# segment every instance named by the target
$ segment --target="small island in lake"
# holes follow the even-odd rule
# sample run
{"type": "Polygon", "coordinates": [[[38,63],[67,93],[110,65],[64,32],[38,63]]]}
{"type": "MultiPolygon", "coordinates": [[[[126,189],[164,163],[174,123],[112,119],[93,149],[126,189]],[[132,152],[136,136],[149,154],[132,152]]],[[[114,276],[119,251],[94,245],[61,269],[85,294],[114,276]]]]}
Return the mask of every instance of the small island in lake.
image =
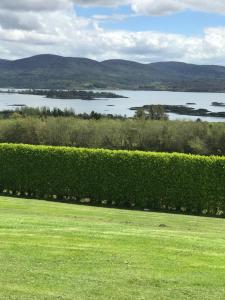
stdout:
{"type": "Polygon", "coordinates": [[[218,107],[225,107],[225,103],[223,102],[213,102],[212,101],[211,106],[218,107]]]}
{"type": "Polygon", "coordinates": [[[32,95],[45,96],[46,98],[59,99],[73,99],[90,100],[94,100],[108,98],[127,98],[127,97],[109,92],[98,92],[78,90],[46,90],[32,89],[30,90],[10,91],[7,93],[15,93],[27,95],[32,95]]]}
{"type": "Polygon", "coordinates": [[[193,102],[190,102],[186,103],[186,105],[195,105],[197,104],[193,102]]]}
{"type": "Polygon", "coordinates": [[[28,105],[24,104],[11,104],[6,106],[10,107],[25,107],[28,105]]]}
{"type": "MultiPolygon", "coordinates": [[[[164,110],[167,113],[172,113],[180,115],[196,116],[209,117],[216,117],[225,118],[225,111],[223,112],[212,112],[206,109],[196,109],[182,105],[160,105],[164,110]]],[[[148,110],[155,106],[160,106],[158,105],[145,105],[141,107],[131,107],[130,110],[136,110],[134,111],[143,110],[148,110]]]]}

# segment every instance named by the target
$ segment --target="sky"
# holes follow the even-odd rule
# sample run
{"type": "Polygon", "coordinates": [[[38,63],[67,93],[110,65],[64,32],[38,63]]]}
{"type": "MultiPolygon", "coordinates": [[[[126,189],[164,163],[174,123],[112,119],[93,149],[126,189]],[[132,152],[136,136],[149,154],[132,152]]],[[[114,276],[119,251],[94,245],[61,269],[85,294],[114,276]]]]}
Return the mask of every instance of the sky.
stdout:
{"type": "Polygon", "coordinates": [[[108,59],[124,59],[147,63],[158,61],[180,61],[199,64],[216,64],[225,65],[225,0],[15,0],[0,0],[0,59],[17,59],[34,55],[47,53],[75,57],[85,57],[101,61],[108,59]]]}

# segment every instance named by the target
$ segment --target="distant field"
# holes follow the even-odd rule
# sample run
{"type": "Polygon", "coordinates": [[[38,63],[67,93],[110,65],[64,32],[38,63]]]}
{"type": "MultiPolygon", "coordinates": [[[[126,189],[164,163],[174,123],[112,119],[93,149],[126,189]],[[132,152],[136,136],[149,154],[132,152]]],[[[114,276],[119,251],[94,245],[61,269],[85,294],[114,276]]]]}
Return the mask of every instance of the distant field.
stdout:
{"type": "Polygon", "coordinates": [[[225,220],[177,215],[98,208],[33,200],[26,200],[0,197],[0,299],[7,300],[58,299],[73,300],[144,299],[225,299],[225,220]]]}

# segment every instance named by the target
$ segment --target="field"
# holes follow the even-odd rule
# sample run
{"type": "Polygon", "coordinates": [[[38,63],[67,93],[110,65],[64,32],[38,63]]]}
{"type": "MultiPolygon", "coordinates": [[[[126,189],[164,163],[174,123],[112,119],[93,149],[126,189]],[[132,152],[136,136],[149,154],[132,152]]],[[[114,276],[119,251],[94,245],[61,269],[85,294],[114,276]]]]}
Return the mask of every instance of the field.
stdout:
{"type": "Polygon", "coordinates": [[[0,197],[0,300],[15,300],[86,299],[97,300],[120,299],[221,299],[225,299],[225,220],[209,218],[156,213],[109,209],[41,201],[0,197]]]}

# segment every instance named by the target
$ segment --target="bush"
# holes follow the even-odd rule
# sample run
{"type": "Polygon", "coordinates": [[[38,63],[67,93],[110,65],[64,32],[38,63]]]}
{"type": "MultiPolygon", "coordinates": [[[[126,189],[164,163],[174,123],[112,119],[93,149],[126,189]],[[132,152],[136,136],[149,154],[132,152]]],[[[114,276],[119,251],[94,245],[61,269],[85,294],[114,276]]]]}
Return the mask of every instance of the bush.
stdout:
{"type": "Polygon", "coordinates": [[[18,195],[27,195],[38,198],[58,199],[67,201],[78,202],[88,198],[91,203],[95,204],[127,208],[147,208],[153,210],[168,210],[198,214],[205,213],[213,215],[225,213],[225,157],[209,157],[180,154],[150,153],[135,151],[119,151],[92,149],[22,145],[0,144],[0,186],[2,192],[18,195]]]}
{"type": "Polygon", "coordinates": [[[44,118],[34,117],[24,117],[14,118],[7,119],[0,119],[0,143],[17,143],[56,146],[71,146],[89,148],[102,148],[114,150],[134,150],[164,152],[178,152],[205,155],[225,155],[225,123],[219,123],[171,121],[160,121],[140,119],[116,119],[104,118],[99,120],[64,117],[48,117],[44,118]]]}

